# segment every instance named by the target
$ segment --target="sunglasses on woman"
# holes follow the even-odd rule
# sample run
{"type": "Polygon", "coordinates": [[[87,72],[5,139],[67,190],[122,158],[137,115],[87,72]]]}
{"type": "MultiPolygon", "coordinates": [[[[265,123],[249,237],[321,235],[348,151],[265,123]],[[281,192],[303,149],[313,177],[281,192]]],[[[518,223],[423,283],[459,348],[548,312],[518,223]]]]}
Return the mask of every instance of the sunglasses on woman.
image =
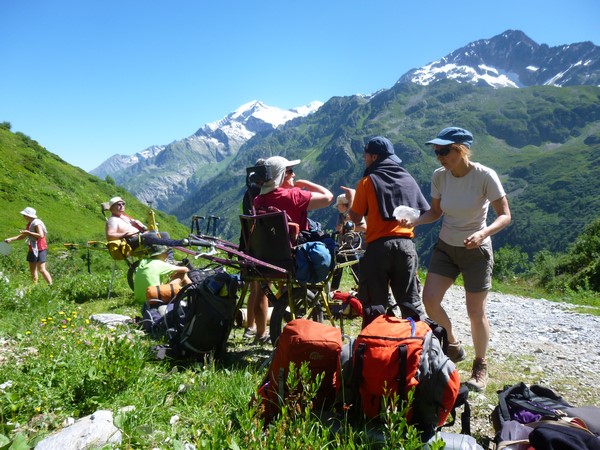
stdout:
{"type": "Polygon", "coordinates": [[[434,151],[437,156],[447,156],[451,150],[452,149],[449,145],[449,147],[445,147],[440,149],[435,149],[434,151]]]}

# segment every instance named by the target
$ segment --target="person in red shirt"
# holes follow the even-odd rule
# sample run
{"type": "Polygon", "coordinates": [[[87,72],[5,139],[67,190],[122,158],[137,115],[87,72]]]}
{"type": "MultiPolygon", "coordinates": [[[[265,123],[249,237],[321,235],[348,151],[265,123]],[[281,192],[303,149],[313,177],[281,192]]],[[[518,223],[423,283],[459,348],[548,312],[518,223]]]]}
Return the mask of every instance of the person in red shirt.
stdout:
{"type": "Polygon", "coordinates": [[[37,213],[35,209],[31,207],[27,207],[19,213],[22,214],[27,223],[26,229],[21,229],[19,235],[5,239],[3,242],[10,243],[16,240],[28,239],[29,249],[27,259],[29,265],[33,283],[37,285],[38,279],[38,273],[41,273],[45,281],[51,286],[53,282],[52,278],[46,267],[46,263],[48,248],[46,240],[47,231],[44,223],[37,217],[37,213]]]}
{"type": "Polygon", "coordinates": [[[298,160],[290,161],[283,157],[275,156],[267,159],[266,164],[270,166],[271,178],[262,185],[260,193],[254,200],[255,209],[274,207],[287,213],[293,223],[297,223],[301,231],[309,229],[307,215],[308,211],[324,208],[330,205],[333,200],[333,194],[325,187],[304,179],[289,181],[294,175],[293,167],[301,162],[298,160]]]}
{"type": "MultiPolygon", "coordinates": [[[[333,194],[327,188],[304,179],[295,180],[293,167],[300,163],[300,159],[291,161],[281,156],[275,156],[267,159],[264,163],[269,166],[271,179],[262,184],[260,194],[254,198],[254,206],[256,210],[263,208],[274,207],[286,212],[291,221],[298,224],[300,231],[309,230],[307,212],[329,206],[333,200],[333,194]]],[[[269,334],[266,330],[268,307],[268,300],[265,294],[256,299],[254,308],[256,328],[256,335],[255,342],[260,343],[267,343],[270,339],[269,334]]]]}

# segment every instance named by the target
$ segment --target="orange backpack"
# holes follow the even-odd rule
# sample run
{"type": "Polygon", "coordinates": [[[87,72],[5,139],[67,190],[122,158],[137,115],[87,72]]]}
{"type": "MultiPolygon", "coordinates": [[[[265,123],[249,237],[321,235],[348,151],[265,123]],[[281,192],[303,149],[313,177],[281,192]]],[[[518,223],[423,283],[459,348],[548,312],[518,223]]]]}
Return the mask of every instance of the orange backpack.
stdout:
{"type": "Polygon", "coordinates": [[[387,407],[396,393],[399,401],[406,401],[409,390],[414,389],[413,401],[408,418],[409,423],[416,425],[426,435],[432,435],[434,430],[445,423],[455,404],[460,387],[459,374],[455,366],[443,352],[440,342],[426,321],[399,318],[382,315],[375,319],[361,331],[353,346],[353,366],[352,383],[359,398],[358,404],[367,419],[379,418],[386,408],[384,397],[388,399],[387,407]]]}
{"type": "Polygon", "coordinates": [[[296,319],[289,322],[284,328],[279,338],[267,376],[258,391],[258,398],[261,404],[261,414],[267,425],[280,413],[281,405],[290,394],[287,389],[286,382],[290,367],[290,363],[294,363],[296,370],[300,369],[302,363],[306,361],[313,377],[323,372],[325,374],[313,403],[315,412],[331,407],[336,400],[336,396],[341,384],[340,359],[342,344],[342,338],[340,330],[332,326],[305,319],[296,319]]]}

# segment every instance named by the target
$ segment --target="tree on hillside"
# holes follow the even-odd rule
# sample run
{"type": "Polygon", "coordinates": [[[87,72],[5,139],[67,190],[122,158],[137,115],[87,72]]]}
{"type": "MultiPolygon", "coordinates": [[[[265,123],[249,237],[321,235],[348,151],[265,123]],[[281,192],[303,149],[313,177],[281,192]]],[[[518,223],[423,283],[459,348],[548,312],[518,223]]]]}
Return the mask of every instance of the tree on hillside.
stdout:
{"type": "Polygon", "coordinates": [[[564,287],[575,290],[588,290],[600,292],[600,219],[597,219],[586,227],[576,240],[567,253],[558,257],[554,266],[554,278],[546,280],[545,287],[550,288],[562,288],[564,287]]]}

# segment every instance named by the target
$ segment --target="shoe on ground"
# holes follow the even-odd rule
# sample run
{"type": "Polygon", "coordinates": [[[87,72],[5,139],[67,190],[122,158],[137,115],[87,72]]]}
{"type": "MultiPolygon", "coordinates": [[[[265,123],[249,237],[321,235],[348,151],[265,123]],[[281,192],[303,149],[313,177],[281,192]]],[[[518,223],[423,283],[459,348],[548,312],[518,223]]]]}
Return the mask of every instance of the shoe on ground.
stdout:
{"type": "Polygon", "coordinates": [[[455,343],[449,343],[447,350],[447,355],[453,363],[457,363],[464,360],[466,357],[466,353],[462,344],[460,340],[455,343]]]}
{"type": "Polygon", "coordinates": [[[268,332],[260,336],[256,336],[254,340],[254,343],[258,345],[266,345],[271,343],[271,339],[269,334],[268,332]]]}
{"type": "Polygon", "coordinates": [[[246,327],[248,328],[245,328],[243,336],[243,339],[247,340],[251,339],[256,336],[256,328],[246,327]]]}
{"type": "Polygon", "coordinates": [[[476,358],[473,363],[471,378],[465,383],[470,391],[481,392],[486,388],[488,380],[488,375],[487,364],[484,360],[480,358],[476,358]]]}

